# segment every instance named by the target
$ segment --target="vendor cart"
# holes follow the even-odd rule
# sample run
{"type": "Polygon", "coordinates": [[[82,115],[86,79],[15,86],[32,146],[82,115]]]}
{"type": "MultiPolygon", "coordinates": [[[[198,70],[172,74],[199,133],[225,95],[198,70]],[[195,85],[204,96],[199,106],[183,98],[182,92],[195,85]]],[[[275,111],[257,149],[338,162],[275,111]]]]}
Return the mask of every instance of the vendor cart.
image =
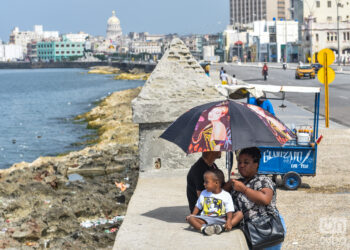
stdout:
{"type": "Polygon", "coordinates": [[[226,91],[226,95],[235,99],[240,98],[245,95],[249,98],[250,94],[256,95],[271,93],[276,96],[267,98],[272,99],[284,100],[287,93],[306,93],[314,96],[314,105],[313,124],[309,124],[306,129],[296,123],[295,128],[289,128],[297,134],[297,139],[288,142],[281,147],[259,147],[262,156],[260,161],[258,173],[264,175],[271,175],[274,181],[276,181],[277,176],[280,175],[282,179],[284,187],[289,190],[296,190],[301,184],[301,176],[316,176],[317,150],[317,145],[319,121],[320,88],[314,87],[284,86],[268,85],[248,84],[246,85],[225,86],[219,90],[222,94],[226,91]]]}

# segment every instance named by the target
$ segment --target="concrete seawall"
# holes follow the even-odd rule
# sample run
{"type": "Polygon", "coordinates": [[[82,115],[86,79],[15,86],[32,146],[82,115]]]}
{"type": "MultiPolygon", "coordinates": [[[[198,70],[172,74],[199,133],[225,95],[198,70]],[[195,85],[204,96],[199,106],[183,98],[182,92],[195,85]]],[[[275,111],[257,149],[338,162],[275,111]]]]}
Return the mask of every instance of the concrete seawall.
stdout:
{"type": "Polygon", "coordinates": [[[147,73],[152,72],[156,65],[156,63],[140,62],[110,62],[112,63],[104,62],[61,62],[41,63],[19,62],[0,62],[0,69],[28,69],[51,68],[88,68],[94,66],[108,66],[117,67],[123,70],[127,70],[135,68],[142,69],[147,73]]]}

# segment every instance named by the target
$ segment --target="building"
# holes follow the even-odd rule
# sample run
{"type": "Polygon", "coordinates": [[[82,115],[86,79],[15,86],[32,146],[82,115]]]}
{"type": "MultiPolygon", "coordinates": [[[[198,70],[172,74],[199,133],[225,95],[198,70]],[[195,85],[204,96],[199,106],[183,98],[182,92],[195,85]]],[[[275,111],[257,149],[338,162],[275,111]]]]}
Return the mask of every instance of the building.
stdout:
{"type": "Polygon", "coordinates": [[[119,19],[116,17],[114,9],[112,12],[112,16],[108,19],[107,24],[107,29],[106,36],[107,40],[116,41],[114,42],[120,41],[120,40],[122,36],[122,30],[121,28],[119,19]]]}
{"type": "Polygon", "coordinates": [[[58,61],[71,60],[75,59],[84,55],[84,43],[80,42],[73,42],[63,37],[62,41],[40,42],[37,43],[37,54],[38,60],[45,61],[58,61]]]}
{"type": "Polygon", "coordinates": [[[298,21],[264,21],[254,21],[247,29],[239,31],[230,26],[224,31],[225,41],[225,47],[224,47],[226,58],[229,61],[233,60],[246,61],[257,61],[280,62],[286,60],[290,62],[298,60],[298,21]]]}
{"type": "Polygon", "coordinates": [[[27,44],[27,56],[30,62],[36,62],[38,60],[37,47],[37,41],[32,41],[32,42],[27,44]]]}
{"type": "Polygon", "coordinates": [[[310,0],[298,1],[294,0],[291,8],[293,16],[299,20],[299,38],[301,46],[300,45],[299,56],[303,61],[307,61],[311,57],[310,55],[324,48],[331,48],[338,56],[338,40],[337,17],[338,14],[339,18],[339,33],[340,38],[339,41],[340,59],[342,60],[348,57],[349,53],[349,41],[343,39],[345,33],[345,38],[347,38],[347,32],[350,32],[349,26],[350,20],[350,0],[310,0]],[[336,5],[338,1],[340,5],[336,5]]]}
{"type": "Polygon", "coordinates": [[[129,51],[132,53],[137,54],[143,53],[156,54],[160,54],[161,52],[161,44],[160,42],[148,41],[132,41],[130,45],[129,51]]]}
{"type": "Polygon", "coordinates": [[[55,40],[59,40],[59,32],[57,31],[43,31],[43,26],[41,25],[35,25],[34,27],[34,31],[20,31],[18,27],[14,28],[10,35],[9,43],[21,46],[24,54],[27,54],[27,44],[32,42],[33,40],[36,41],[40,41],[44,39],[55,40]]]}
{"type": "Polygon", "coordinates": [[[182,40],[189,49],[191,53],[197,60],[201,60],[203,57],[203,36],[201,35],[187,35],[189,36],[185,36],[181,37],[182,40]]]}
{"type": "Polygon", "coordinates": [[[244,24],[248,24],[259,20],[263,20],[272,21],[273,18],[280,19],[287,19],[287,20],[291,18],[290,12],[291,2],[290,0],[230,0],[230,24],[236,27],[238,26],[240,27],[244,24]]]}
{"type": "MultiPolygon", "coordinates": [[[[303,25],[301,30],[303,35],[302,40],[301,55],[302,53],[303,61],[307,62],[310,55],[316,53],[324,48],[328,48],[334,51],[337,61],[338,51],[338,40],[337,23],[312,23],[312,31],[311,33],[307,25],[303,25]]],[[[340,62],[344,61],[349,62],[350,58],[350,22],[339,22],[339,34],[340,62]]]]}
{"type": "Polygon", "coordinates": [[[65,34],[65,37],[72,42],[85,42],[86,40],[89,36],[90,35],[86,33],[81,31],[82,32],[77,33],[73,33],[65,34]]]}
{"type": "Polygon", "coordinates": [[[24,59],[23,54],[22,46],[13,44],[0,44],[0,61],[7,61],[5,62],[12,61],[22,60],[24,59]]]}

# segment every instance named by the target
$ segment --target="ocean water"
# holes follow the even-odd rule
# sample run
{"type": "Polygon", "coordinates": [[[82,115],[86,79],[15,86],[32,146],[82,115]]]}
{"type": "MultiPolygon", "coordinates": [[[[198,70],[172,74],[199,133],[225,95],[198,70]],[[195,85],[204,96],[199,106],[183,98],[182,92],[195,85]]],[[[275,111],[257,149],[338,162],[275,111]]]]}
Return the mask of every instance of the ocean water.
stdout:
{"type": "Polygon", "coordinates": [[[87,74],[87,70],[81,69],[35,69],[33,70],[0,70],[0,168],[7,168],[15,163],[23,161],[31,162],[40,156],[52,156],[72,150],[77,150],[83,147],[74,143],[87,140],[86,135],[93,134],[92,130],[86,129],[86,124],[78,124],[74,122],[74,117],[90,110],[94,107],[94,103],[116,91],[142,86],[144,81],[135,81],[113,80],[111,75],[97,75],[87,74]]]}

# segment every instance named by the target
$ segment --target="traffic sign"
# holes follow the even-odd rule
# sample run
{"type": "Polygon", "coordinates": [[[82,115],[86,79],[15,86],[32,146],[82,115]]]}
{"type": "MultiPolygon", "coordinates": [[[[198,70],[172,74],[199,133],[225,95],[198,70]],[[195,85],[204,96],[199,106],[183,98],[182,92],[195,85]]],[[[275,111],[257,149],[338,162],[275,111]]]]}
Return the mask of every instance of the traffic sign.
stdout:
{"type": "Polygon", "coordinates": [[[326,49],[322,49],[318,54],[317,57],[319,63],[324,66],[328,66],[332,64],[334,62],[335,58],[334,52],[331,50],[327,48],[326,49]]]}
{"type": "Polygon", "coordinates": [[[326,82],[329,84],[334,81],[335,77],[335,73],[333,69],[329,67],[326,69],[323,67],[321,68],[320,68],[317,74],[318,78],[319,81],[323,84],[325,84],[327,78],[328,81],[326,82]],[[325,70],[327,71],[326,73],[325,70]]]}

